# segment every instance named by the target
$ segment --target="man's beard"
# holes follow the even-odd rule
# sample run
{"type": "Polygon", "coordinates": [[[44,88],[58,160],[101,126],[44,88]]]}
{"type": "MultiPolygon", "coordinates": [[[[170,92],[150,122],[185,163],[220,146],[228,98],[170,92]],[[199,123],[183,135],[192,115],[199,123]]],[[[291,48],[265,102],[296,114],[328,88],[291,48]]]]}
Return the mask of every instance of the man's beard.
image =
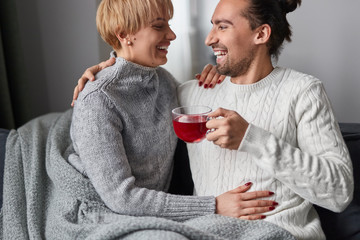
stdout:
{"type": "Polygon", "coordinates": [[[222,66],[216,65],[216,69],[219,74],[232,77],[236,77],[241,76],[247,73],[254,59],[255,52],[254,49],[250,49],[247,56],[238,61],[233,64],[232,65],[228,57],[225,62],[222,66]]]}

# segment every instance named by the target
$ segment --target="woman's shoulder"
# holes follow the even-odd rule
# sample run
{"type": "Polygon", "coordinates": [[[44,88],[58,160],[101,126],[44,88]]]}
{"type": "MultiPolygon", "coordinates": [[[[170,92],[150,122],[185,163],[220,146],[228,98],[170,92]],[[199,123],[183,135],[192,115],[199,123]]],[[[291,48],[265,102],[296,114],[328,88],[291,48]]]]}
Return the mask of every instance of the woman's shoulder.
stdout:
{"type": "Polygon", "coordinates": [[[169,71],[162,67],[158,67],[156,70],[157,74],[158,74],[159,78],[166,81],[173,86],[176,87],[180,84],[179,83],[176,79],[169,71]]]}
{"type": "Polygon", "coordinates": [[[109,69],[104,70],[100,71],[95,77],[95,81],[89,81],[85,84],[84,89],[80,92],[77,100],[81,101],[89,97],[90,96],[100,92],[104,89],[104,86],[110,82],[114,77],[113,73],[112,71],[108,71],[109,69]]]}
{"type": "Polygon", "coordinates": [[[108,97],[113,96],[120,96],[125,93],[130,89],[136,88],[142,82],[141,77],[147,76],[146,72],[136,65],[121,58],[117,58],[115,64],[111,66],[105,68],[98,72],[95,76],[95,81],[91,82],[89,81],[85,86],[82,92],[82,97],[85,98],[92,95],[96,92],[100,92],[108,97]]]}

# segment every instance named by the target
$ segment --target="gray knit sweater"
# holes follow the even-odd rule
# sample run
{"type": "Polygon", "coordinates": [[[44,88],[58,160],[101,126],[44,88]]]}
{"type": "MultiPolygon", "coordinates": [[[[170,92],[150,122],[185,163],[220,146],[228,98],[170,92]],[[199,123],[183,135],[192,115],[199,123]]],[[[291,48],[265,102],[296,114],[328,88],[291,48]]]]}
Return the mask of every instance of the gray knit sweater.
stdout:
{"type": "Polygon", "coordinates": [[[155,216],[168,218],[181,221],[203,215],[215,213],[215,200],[213,196],[206,197],[184,196],[171,195],[166,193],[171,177],[173,165],[173,155],[176,147],[177,139],[172,128],[171,109],[177,106],[176,89],[176,83],[173,77],[163,68],[149,68],[129,62],[121,58],[117,58],[114,65],[103,70],[97,74],[95,82],[88,82],[75,103],[71,127],[71,135],[76,153],[70,155],[69,162],[78,170],[89,178],[102,199],[111,210],[121,214],[139,216],[155,216]]]}

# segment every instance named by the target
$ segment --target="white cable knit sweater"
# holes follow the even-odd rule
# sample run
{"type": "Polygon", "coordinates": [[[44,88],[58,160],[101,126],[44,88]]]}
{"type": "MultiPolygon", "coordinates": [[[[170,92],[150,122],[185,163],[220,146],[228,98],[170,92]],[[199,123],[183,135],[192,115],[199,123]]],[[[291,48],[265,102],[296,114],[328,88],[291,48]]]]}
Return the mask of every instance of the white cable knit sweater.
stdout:
{"type": "Polygon", "coordinates": [[[265,220],[281,226],[289,231],[298,239],[325,239],[317,214],[312,203],[337,212],[341,211],[351,202],[353,191],[353,182],[352,167],[347,148],[344,142],[330,104],[322,84],[318,79],[293,70],[276,67],[267,77],[254,84],[246,85],[233,84],[228,78],[221,84],[212,89],[197,88],[197,81],[189,81],[179,86],[178,93],[181,105],[208,105],[214,110],[220,107],[236,111],[250,123],[248,130],[238,150],[231,150],[223,149],[206,140],[196,144],[188,144],[191,169],[195,187],[195,195],[203,196],[212,195],[218,195],[250,181],[254,183],[250,190],[267,190],[276,192],[271,198],[279,203],[275,210],[268,212],[265,220]]]}

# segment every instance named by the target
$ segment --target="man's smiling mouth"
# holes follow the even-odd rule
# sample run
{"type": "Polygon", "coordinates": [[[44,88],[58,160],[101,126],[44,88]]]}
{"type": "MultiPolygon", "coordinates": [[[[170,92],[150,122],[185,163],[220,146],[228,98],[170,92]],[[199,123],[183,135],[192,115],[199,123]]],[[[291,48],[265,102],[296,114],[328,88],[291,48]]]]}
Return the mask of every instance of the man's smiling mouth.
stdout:
{"type": "Polygon", "coordinates": [[[218,51],[214,51],[214,55],[217,57],[217,61],[221,60],[223,58],[226,56],[228,52],[223,50],[220,51],[219,49],[218,51]]]}

